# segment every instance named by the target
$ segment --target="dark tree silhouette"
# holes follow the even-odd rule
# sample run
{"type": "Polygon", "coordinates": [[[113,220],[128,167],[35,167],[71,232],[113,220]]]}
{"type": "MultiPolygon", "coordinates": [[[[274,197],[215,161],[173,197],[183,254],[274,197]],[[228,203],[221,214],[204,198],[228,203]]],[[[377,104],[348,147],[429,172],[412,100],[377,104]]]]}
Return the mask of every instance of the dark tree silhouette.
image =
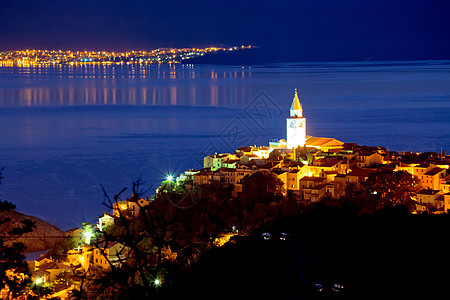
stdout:
{"type": "Polygon", "coordinates": [[[395,172],[391,171],[385,171],[371,174],[367,180],[363,183],[362,187],[366,198],[370,201],[374,201],[376,204],[376,210],[390,206],[405,205],[411,210],[414,206],[414,198],[420,187],[420,182],[416,177],[405,171],[399,171],[395,172]]]}
{"type": "MultiPolygon", "coordinates": [[[[29,280],[27,280],[29,273],[26,263],[22,254],[24,247],[23,243],[16,243],[12,241],[17,238],[24,234],[24,233],[31,232],[35,226],[31,220],[27,219],[22,221],[22,227],[16,227],[9,231],[7,236],[3,232],[0,238],[0,290],[6,287],[9,290],[10,296],[14,298],[24,293],[29,280]],[[19,274],[23,274],[24,278],[19,274]]],[[[9,202],[0,200],[0,212],[5,212],[15,209],[15,205],[9,202]]],[[[8,222],[8,218],[0,219],[0,224],[8,222]]],[[[0,183],[1,185],[2,173],[2,169],[0,169],[0,183]]]]}
{"type": "Polygon", "coordinates": [[[244,206],[252,206],[256,203],[261,203],[268,204],[276,200],[281,200],[282,196],[283,188],[283,182],[274,174],[270,172],[260,171],[262,172],[257,172],[249,176],[250,175],[245,176],[243,180],[243,190],[241,198],[244,206]]]}
{"type": "Polygon", "coordinates": [[[414,208],[414,198],[416,194],[420,189],[420,182],[418,179],[407,172],[403,171],[394,172],[392,171],[384,171],[371,174],[366,181],[361,184],[348,184],[345,190],[345,199],[341,199],[345,202],[346,201],[356,204],[361,208],[361,213],[373,213],[383,208],[401,205],[405,205],[410,211],[414,208]]]}

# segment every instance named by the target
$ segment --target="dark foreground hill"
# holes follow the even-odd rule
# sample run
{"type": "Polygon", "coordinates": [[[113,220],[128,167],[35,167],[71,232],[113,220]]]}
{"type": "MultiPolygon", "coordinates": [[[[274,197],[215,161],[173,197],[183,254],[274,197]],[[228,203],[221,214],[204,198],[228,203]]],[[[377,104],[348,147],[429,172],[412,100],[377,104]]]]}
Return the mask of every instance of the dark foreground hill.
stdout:
{"type": "Polygon", "coordinates": [[[56,241],[61,240],[66,233],[54,225],[35,217],[24,214],[14,210],[9,211],[0,211],[0,220],[9,220],[0,224],[0,233],[7,245],[16,242],[22,242],[25,246],[26,251],[38,251],[51,248],[56,241]],[[23,227],[22,221],[27,219],[31,220],[36,225],[32,232],[26,233],[20,237],[15,239],[8,233],[14,228],[19,227],[23,227]]]}
{"type": "Polygon", "coordinates": [[[445,237],[450,227],[450,215],[410,215],[407,210],[395,209],[388,209],[372,215],[359,216],[350,209],[324,208],[309,212],[290,220],[285,220],[263,229],[258,233],[248,237],[238,239],[234,242],[208,252],[183,275],[163,296],[208,299],[215,298],[218,294],[224,298],[269,299],[288,299],[343,298],[347,299],[392,298],[404,298],[415,295],[426,295],[432,298],[437,295],[449,295],[447,280],[449,244],[445,237]]]}

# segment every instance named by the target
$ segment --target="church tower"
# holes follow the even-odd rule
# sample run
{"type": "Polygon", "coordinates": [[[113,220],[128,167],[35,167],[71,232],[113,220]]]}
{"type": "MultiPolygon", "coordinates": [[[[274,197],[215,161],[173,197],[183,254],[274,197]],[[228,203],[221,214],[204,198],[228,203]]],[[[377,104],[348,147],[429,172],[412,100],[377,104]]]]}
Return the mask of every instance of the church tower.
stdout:
{"type": "Polygon", "coordinates": [[[286,119],[287,121],[287,148],[296,148],[300,146],[302,147],[305,145],[306,137],[306,120],[303,116],[303,110],[297,94],[297,89],[295,89],[295,93],[292,104],[290,110],[290,117],[286,119]]]}

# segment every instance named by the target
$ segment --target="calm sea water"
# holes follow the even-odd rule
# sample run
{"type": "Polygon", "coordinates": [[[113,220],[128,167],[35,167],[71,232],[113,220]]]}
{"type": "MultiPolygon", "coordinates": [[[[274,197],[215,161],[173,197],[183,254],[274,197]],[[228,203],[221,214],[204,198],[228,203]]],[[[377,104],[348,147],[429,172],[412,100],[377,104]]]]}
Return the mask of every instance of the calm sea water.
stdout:
{"type": "Polygon", "coordinates": [[[244,67],[185,65],[159,65],[69,66],[23,68],[0,67],[0,166],[4,168],[4,178],[0,187],[0,198],[15,203],[20,211],[37,216],[64,229],[80,226],[82,222],[94,222],[105,210],[101,183],[111,196],[141,176],[151,194],[167,174],[178,174],[185,169],[201,167],[204,155],[216,152],[229,152],[242,145],[267,145],[269,138],[285,138],[285,119],[288,115],[294,89],[298,88],[307,121],[307,133],[316,136],[333,137],[343,141],[369,145],[378,145],[401,151],[450,151],[450,61],[425,61],[421,62],[387,62],[287,64],[244,67]]]}

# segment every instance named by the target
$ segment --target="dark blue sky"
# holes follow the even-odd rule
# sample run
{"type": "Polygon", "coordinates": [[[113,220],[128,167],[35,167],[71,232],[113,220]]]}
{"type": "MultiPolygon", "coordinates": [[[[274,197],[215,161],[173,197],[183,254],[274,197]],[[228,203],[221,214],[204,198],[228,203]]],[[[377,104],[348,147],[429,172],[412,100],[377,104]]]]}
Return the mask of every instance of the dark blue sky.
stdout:
{"type": "Polygon", "coordinates": [[[450,0],[372,0],[328,0],[284,1],[244,0],[142,1],[130,0],[124,1],[62,0],[1,0],[0,5],[0,50],[35,48],[33,49],[86,49],[91,50],[104,49],[111,50],[150,49],[162,46],[184,47],[193,46],[251,44],[261,46],[258,55],[263,55],[267,61],[292,61],[377,60],[450,59],[450,0]]]}

